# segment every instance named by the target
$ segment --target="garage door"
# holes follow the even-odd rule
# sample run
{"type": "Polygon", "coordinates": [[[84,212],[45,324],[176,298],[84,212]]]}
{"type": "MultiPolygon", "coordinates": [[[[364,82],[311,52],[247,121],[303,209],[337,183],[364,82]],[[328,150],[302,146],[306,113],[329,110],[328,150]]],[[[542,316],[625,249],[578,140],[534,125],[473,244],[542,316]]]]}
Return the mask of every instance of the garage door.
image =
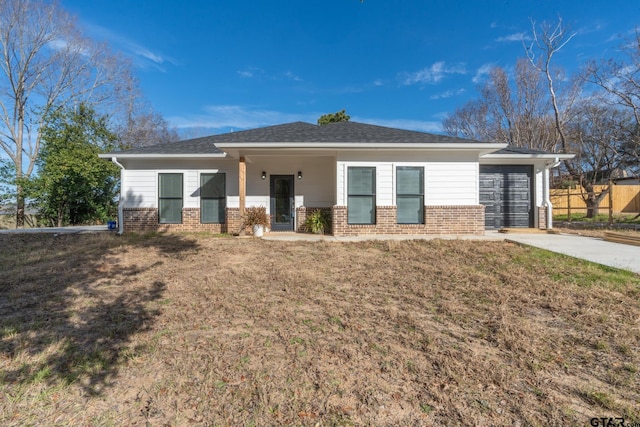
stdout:
{"type": "Polygon", "coordinates": [[[495,229],[505,227],[515,227],[527,228],[533,226],[532,191],[532,167],[517,165],[512,166],[480,165],[480,188],[479,199],[481,204],[485,206],[485,226],[489,229],[495,229]]]}

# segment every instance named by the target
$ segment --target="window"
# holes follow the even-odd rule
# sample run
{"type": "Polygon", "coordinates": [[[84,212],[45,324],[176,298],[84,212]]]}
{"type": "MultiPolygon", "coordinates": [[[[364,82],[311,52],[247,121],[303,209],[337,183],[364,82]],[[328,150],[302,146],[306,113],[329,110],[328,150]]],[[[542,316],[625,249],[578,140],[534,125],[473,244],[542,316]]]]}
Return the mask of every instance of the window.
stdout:
{"type": "Polygon", "coordinates": [[[224,173],[202,173],[200,176],[200,217],[201,223],[225,223],[226,194],[225,189],[226,177],[224,173]]]}
{"type": "Polygon", "coordinates": [[[424,224],[424,167],[397,167],[396,172],[396,190],[397,224],[424,224]]]}
{"type": "Polygon", "coordinates": [[[375,167],[348,167],[348,198],[347,202],[348,220],[348,224],[375,224],[376,208],[376,199],[375,195],[376,183],[375,177],[376,173],[375,167]]]}
{"type": "Polygon", "coordinates": [[[159,223],[164,224],[177,224],[182,223],[183,189],[183,175],[180,173],[162,173],[158,175],[159,179],[159,223]]]}

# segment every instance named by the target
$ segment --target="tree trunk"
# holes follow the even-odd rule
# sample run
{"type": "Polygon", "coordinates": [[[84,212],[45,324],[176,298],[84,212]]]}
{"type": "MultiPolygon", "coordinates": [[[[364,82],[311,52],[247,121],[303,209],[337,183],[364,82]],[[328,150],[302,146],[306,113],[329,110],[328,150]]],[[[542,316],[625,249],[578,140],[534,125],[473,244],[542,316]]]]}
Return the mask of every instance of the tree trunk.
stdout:
{"type": "Polygon", "coordinates": [[[63,226],[64,210],[65,210],[63,205],[58,208],[57,223],[57,227],[61,227],[63,226]]]}
{"type": "Polygon", "coordinates": [[[599,206],[601,202],[608,193],[610,191],[609,187],[605,190],[598,194],[594,190],[594,186],[590,183],[583,183],[583,189],[587,192],[587,196],[584,199],[587,208],[587,212],[586,217],[590,219],[595,218],[599,211],[599,206]]]}
{"type": "Polygon", "coordinates": [[[16,228],[24,228],[25,206],[24,190],[20,182],[20,181],[23,176],[23,164],[22,160],[23,142],[23,129],[24,123],[21,111],[19,112],[18,127],[18,137],[15,143],[16,147],[15,167],[16,177],[16,228]]]}
{"type": "Polygon", "coordinates": [[[16,188],[17,195],[16,196],[16,228],[23,228],[25,219],[25,201],[22,188],[19,184],[16,188]]]}

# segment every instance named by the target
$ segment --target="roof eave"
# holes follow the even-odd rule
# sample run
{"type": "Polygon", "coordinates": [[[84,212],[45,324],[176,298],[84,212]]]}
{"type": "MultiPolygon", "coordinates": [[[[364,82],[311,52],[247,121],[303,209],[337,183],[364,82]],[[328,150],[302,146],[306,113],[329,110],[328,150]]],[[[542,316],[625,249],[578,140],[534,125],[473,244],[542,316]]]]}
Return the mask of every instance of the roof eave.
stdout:
{"type": "Polygon", "coordinates": [[[156,153],[129,153],[131,154],[123,153],[106,153],[104,154],[99,154],[99,158],[109,159],[114,158],[138,158],[142,159],[149,158],[224,158],[229,157],[227,153],[190,153],[170,154],[162,153],[164,154],[156,153]]]}
{"type": "Polygon", "coordinates": [[[508,154],[489,153],[481,156],[481,160],[484,159],[537,159],[552,160],[556,159],[561,160],[568,160],[574,158],[576,154],[556,154],[552,153],[536,154],[526,154],[522,153],[520,154],[516,153],[508,154]]]}

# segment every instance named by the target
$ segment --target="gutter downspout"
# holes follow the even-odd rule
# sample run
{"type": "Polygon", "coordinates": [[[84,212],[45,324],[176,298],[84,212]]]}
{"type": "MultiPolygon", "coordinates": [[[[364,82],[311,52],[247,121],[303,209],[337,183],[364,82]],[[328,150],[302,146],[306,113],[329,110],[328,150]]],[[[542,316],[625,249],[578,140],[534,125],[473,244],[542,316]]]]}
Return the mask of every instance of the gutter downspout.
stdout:
{"type": "Polygon", "coordinates": [[[544,180],[543,189],[543,196],[544,200],[543,205],[547,208],[546,213],[547,216],[546,221],[546,227],[548,230],[553,228],[553,217],[552,210],[553,206],[550,200],[550,196],[549,185],[550,181],[549,176],[549,169],[559,166],[561,162],[560,162],[558,157],[556,157],[553,162],[548,164],[544,167],[543,174],[543,182],[544,180]]]}
{"type": "Polygon", "coordinates": [[[122,235],[124,231],[123,214],[123,209],[125,201],[125,193],[123,192],[124,176],[124,171],[125,169],[123,165],[118,162],[116,157],[111,157],[111,161],[120,168],[121,187],[120,194],[120,199],[118,205],[118,235],[122,235]]]}

